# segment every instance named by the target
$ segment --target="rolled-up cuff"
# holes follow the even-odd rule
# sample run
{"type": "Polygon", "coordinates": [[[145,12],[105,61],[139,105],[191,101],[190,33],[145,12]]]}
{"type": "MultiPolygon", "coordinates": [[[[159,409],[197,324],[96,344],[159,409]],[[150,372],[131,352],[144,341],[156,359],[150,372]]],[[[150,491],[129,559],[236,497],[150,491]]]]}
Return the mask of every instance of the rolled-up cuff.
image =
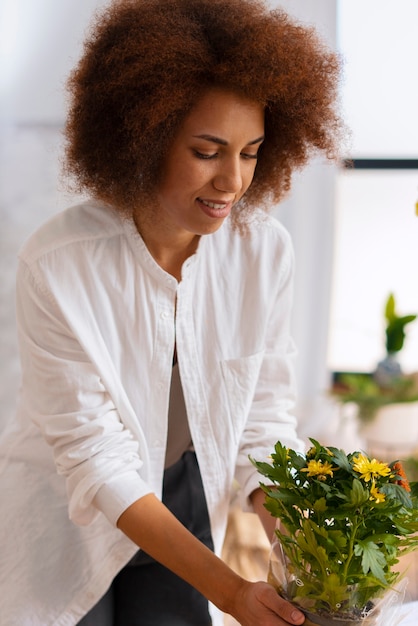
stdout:
{"type": "Polygon", "coordinates": [[[112,525],[116,526],[118,520],[121,514],[132,504],[137,500],[146,495],[152,493],[152,489],[140,478],[136,472],[131,472],[119,475],[113,479],[109,480],[99,489],[94,498],[94,506],[103,513],[112,525]]]}

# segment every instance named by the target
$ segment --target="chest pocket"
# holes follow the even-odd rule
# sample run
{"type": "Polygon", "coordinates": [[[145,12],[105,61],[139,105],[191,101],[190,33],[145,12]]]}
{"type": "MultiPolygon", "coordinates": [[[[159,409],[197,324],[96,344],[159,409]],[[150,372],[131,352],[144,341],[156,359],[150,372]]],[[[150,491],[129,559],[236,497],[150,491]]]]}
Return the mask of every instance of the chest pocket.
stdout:
{"type": "Polygon", "coordinates": [[[253,399],[263,357],[264,351],[258,353],[237,359],[226,360],[221,362],[221,370],[226,389],[227,399],[228,404],[232,421],[235,425],[234,430],[238,429],[238,435],[246,421],[253,399]]]}

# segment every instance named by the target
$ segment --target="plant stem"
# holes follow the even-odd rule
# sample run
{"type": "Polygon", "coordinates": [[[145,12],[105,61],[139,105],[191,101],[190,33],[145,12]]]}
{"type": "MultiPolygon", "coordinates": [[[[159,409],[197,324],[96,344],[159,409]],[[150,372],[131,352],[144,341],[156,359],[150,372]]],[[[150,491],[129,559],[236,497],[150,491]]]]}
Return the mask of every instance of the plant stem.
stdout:
{"type": "MultiPolygon", "coordinates": [[[[348,575],[348,570],[352,560],[354,553],[354,540],[358,529],[361,523],[361,521],[356,524],[352,523],[351,526],[351,531],[349,543],[348,556],[345,563],[343,570],[343,579],[345,583],[348,575]]],[[[362,520],[362,516],[359,516],[361,520],[362,520]]]]}

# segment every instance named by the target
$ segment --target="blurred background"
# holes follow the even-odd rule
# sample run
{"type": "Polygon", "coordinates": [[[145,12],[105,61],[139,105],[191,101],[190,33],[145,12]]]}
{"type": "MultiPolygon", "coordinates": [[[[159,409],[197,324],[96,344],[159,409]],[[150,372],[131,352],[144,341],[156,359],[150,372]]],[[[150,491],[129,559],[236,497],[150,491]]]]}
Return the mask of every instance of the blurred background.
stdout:
{"type": "MultiPolygon", "coordinates": [[[[270,0],[271,7],[282,7],[302,21],[315,26],[331,47],[341,52],[345,63],[341,92],[341,108],[351,132],[345,156],[352,166],[314,161],[306,170],[296,175],[290,197],[272,210],[291,232],[296,252],[296,278],[293,332],[299,351],[297,370],[299,397],[297,409],[302,437],[313,436],[336,446],[372,445],[358,418],[358,405],[342,403],[333,392],[336,373],[371,374],[386,353],[384,310],[389,294],[394,293],[398,316],[418,313],[418,221],[416,203],[418,199],[418,84],[417,75],[418,41],[416,34],[418,7],[417,0],[270,0]]],[[[96,0],[0,0],[0,428],[13,416],[20,379],[14,316],[14,282],[18,250],[32,231],[50,216],[79,200],[66,191],[60,176],[63,125],[66,111],[65,80],[82,51],[82,42],[94,13],[108,3],[96,0]]],[[[235,566],[256,578],[263,575],[267,547],[251,517],[243,521],[232,509],[226,556],[235,566]],[[242,543],[252,550],[238,552],[236,548],[242,543]]],[[[402,431],[409,445],[401,453],[414,460],[418,443],[418,403],[407,403],[411,411],[402,419],[399,412],[385,418],[385,439],[380,448],[389,452],[397,432],[402,431]]],[[[404,376],[418,371],[418,321],[408,324],[402,350],[396,355],[404,376]]]]}

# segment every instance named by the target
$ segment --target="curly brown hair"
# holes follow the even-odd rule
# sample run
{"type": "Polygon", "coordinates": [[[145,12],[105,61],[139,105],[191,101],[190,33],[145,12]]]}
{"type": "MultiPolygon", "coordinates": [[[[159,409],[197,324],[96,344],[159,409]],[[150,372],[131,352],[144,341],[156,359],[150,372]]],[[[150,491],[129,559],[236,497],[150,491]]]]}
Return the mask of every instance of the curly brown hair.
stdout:
{"type": "Polygon", "coordinates": [[[256,206],[266,207],[269,202],[278,202],[290,188],[292,171],[303,166],[314,153],[321,152],[328,158],[335,158],[342,125],[336,106],[340,64],[337,55],[325,47],[313,30],[292,20],[281,10],[269,10],[261,0],[119,0],[97,15],[85,44],[83,56],[69,78],[70,108],[65,130],[66,140],[66,173],[72,176],[79,191],[87,191],[128,213],[152,202],[169,145],[185,117],[205,90],[212,87],[222,87],[265,105],[265,137],[252,184],[240,204],[234,218],[239,222],[256,206]]]}

